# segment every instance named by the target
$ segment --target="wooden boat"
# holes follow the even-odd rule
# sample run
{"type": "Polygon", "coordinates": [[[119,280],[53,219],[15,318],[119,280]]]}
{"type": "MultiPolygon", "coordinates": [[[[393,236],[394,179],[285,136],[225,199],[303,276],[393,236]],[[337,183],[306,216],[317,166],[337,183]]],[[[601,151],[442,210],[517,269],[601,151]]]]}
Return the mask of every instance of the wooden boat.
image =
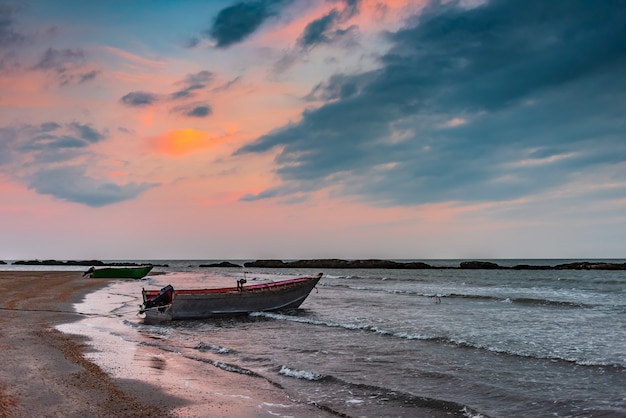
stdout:
{"type": "Polygon", "coordinates": [[[97,268],[92,267],[83,274],[93,278],[117,278],[140,279],[147,275],[153,267],[152,265],[144,265],[146,266],[132,267],[111,267],[97,268]]]}
{"type": "Polygon", "coordinates": [[[235,315],[263,311],[273,311],[298,308],[306,298],[322,277],[322,272],[317,275],[273,282],[244,286],[245,279],[238,280],[237,287],[206,289],[175,289],[170,285],[158,290],[150,290],[142,289],[143,303],[140,307],[139,313],[146,313],[146,320],[160,321],[164,320],[197,319],[223,315],[235,315]]]}

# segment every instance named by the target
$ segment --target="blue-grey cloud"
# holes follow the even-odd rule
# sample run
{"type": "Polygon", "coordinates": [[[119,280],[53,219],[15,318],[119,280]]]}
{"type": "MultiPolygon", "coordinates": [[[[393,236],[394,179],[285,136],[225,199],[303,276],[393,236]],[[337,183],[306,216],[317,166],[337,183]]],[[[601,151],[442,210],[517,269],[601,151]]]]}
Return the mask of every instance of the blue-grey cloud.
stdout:
{"type": "Polygon", "coordinates": [[[329,14],[311,22],[306,26],[303,33],[297,42],[304,47],[308,47],[323,42],[329,42],[329,37],[327,33],[331,27],[335,24],[338,14],[337,10],[332,10],[329,14]]]}
{"type": "Polygon", "coordinates": [[[39,125],[39,129],[43,132],[47,132],[54,131],[62,127],[61,126],[61,125],[55,122],[46,122],[39,125]]]}
{"type": "Polygon", "coordinates": [[[191,103],[185,105],[177,106],[172,109],[172,112],[182,114],[189,117],[203,118],[211,115],[212,111],[211,107],[205,103],[191,103]]]}
{"type": "Polygon", "coordinates": [[[217,48],[225,48],[233,44],[240,42],[257,30],[260,26],[271,14],[265,2],[241,2],[223,9],[218,14],[211,28],[207,33],[209,37],[216,41],[217,48]]]}
{"type": "MultiPolygon", "coordinates": [[[[189,74],[181,81],[175,84],[181,86],[178,90],[172,93],[161,95],[154,93],[143,91],[139,91],[131,92],[123,96],[120,100],[122,104],[132,107],[149,107],[161,102],[169,100],[176,101],[185,101],[196,96],[199,91],[208,87],[212,82],[214,78],[214,74],[206,70],[202,70],[197,73],[189,74]]],[[[206,116],[211,113],[210,107],[206,105],[202,105],[199,109],[195,110],[190,116],[206,116]]],[[[176,111],[180,111],[180,109],[188,109],[191,105],[187,104],[176,107],[176,111]]]]}
{"type": "Polygon", "coordinates": [[[29,37],[23,31],[19,30],[19,25],[16,24],[15,16],[27,6],[0,2],[0,71],[7,72],[19,71],[23,67],[20,61],[18,52],[21,47],[29,42],[29,37]]]}
{"type": "Polygon", "coordinates": [[[346,99],[360,94],[365,86],[369,85],[375,76],[371,74],[365,74],[361,76],[347,75],[338,74],[331,76],[326,82],[316,85],[309,94],[305,96],[305,100],[323,101],[327,102],[346,99]]]}
{"type": "Polygon", "coordinates": [[[205,105],[200,105],[202,106],[196,106],[188,112],[186,114],[187,116],[194,117],[205,117],[211,114],[211,109],[209,106],[205,105]]]}
{"type": "Polygon", "coordinates": [[[105,134],[99,132],[88,124],[80,124],[75,122],[70,124],[70,127],[78,133],[81,138],[89,142],[94,143],[98,142],[105,139],[105,134]]]}
{"type": "Polygon", "coordinates": [[[241,76],[238,76],[233,79],[228,81],[221,85],[217,86],[210,90],[213,92],[221,92],[229,90],[231,87],[237,84],[242,80],[241,76]]]}
{"type": "Polygon", "coordinates": [[[78,84],[81,84],[92,80],[96,78],[96,76],[101,72],[98,70],[93,70],[89,71],[83,72],[77,74],[77,80],[78,84]]]}
{"type": "Polygon", "coordinates": [[[412,25],[386,36],[392,47],[380,59],[380,68],[366,73],[337,75],[314,89],[309,96],[329,100],[323,107],[303,112],[301,120],[269,133],[238,150],[235,155],[265,152],[278,146],[277,171],[285,186],[263,192],[255,198],[292,195],[295,190],[334,186],[349,194],[383,205],[407,205],[450,200],[476,201],[513,198],[565,184],[573,173],[626,161],[623,133],[626,125],[620,111],[626,104],[626,96],[614,93],[626,88],[626,6],[621,0],[550,2],[536,0],[524,2],[493,0],[469,9],[462,2],[432,3],[412,25]]]}
{"type": "Polygon", "coordinates": [[[262,0],[258,1],[239,2],[220,11],[216,17],[210,29],[205,32],[205,36],[215,41],[216,48],[226,48],[243,41],[260,28],[265,21],[278,14],[280,6],[291,2],[293,0],[262,0]]]}
{"type": "Polygon", "coordinates": [[[100,132],[89,124],[82,124],[75,122],[63,125],[53,122],[47,122],[37,125],[22,125],[15,128],[1,128],[0,133],[6,145],[10,145],[10,153],[29,153],[29,159],[37,163],[45,163],[63,161],[74,157],[80,148],[85,148],[90,145],[106,139],[106,131],[100,132]]]}
{"type": "Polygon", "coordinates": [[[85,58],[86,54],[81,48],[72,49],[68,48],[64,49],[58,49],[48,48],[42,55],[39,61],[33,67],[34,70],[50,71],[57,76],[61,85],[76,84],[80,84],[94,79],[100,71],[87,67],[85,58]]]}
{"type": "Polygon", "coordinates": [[[171,94],[171,99],[184,99],[189,98],[194,96],[197,90],[201,90],[207,87],[213,80],[214,74],[206,70],[204,70],[194,74],[188,74],[183,81],[179,83],[183,85],[182,89],[181,89],[171,94]]]}
{"type": "Polygon", "coordinates": [[[125,185],[121,185],[92,178],[86,175],[86,166],[65,166],[48,168],[38,171],[30,178],[29,187],[41,194],[47,194],[59,199],[82,204],[93,207],[100,207],[133,199],[150,188],[158,186],[154,183],[129,183],[125,185]]]}
{"type": "Polygon", "coordinates": [[[5,167],[9,165],[12,160],[14,151],[13,147],[17,140],[17,135],[14,129],[8,128],[0,128],[0,172],[8,170],[1,170],[5,167]]]}
{"type": "Polygon", "coordinates": [[[14,28],[14,14],[19,11],[19,7],[7,4],[0,4],[0,51],[20,44],[27,38],[14,28]]]}
{"type": "Polygon", "coordinates": [[[360,2],[355,0],[345,2],[343,10],[333,9],[327,14],[309,23],[304,30],[297,42],[300,47],[304,49],[309,49],[321,43],[332,43],[346,35],[356,27],[352,26],[346,29],[337,27],[358,13],[360,2]]]}
{"type": "Polygon", "coordinates": [[[67,69],[67,63],[83,61],[85,57],[84,51],[81,49],[56,49],[48,48],[43,54],[39,62],[34,67],[35,69],[50,70],[54,70],[58,72],[65,72],[67,69]]]}
{"type": "Polygon", "coordinates": [[[282,56],[274,65],[274,72],[278,74],[282,73],[286,71],[297,62],[305,58],[311,50],[320,45],[339,45],[346,47],[353,45],[356,39],[353,35],[357,33],[358,28],[355,24],[343,27],[350,19],[359,13],[360,4],[360,0],[335,1],[341,8],[334,8],[324,15],[308,23],[301,34],[296,41],[295,47],[287,51],[282,56]]]}
{"type": "Polygon", "coordinates": [[[147,92],[137,91],[135,92],[131,92],[122,97],[120,100],[125,105],[133,107],[145,107],[150,106],[154,104],[159,100],[159,96],[155,94],[147,92]]]}
{"type": "Polygon", "coordinates": [[[50,195],[56,198],[93,207],[98,207],[132,199],[150,188],[159,186],[155,183],[147,183],[118,185],[107,180],[94,178],[87,175],[87,166],[76,161],[95,158],[88,149],[90,145],[103,141],[107,136],[106,131],[100,131],[88,124],[77,123],[61,124],[51,121],[36,125],[22,125],[14,127],[0,127],[0,173],[16,181],[24,184],[39,193],[50,195]]]}

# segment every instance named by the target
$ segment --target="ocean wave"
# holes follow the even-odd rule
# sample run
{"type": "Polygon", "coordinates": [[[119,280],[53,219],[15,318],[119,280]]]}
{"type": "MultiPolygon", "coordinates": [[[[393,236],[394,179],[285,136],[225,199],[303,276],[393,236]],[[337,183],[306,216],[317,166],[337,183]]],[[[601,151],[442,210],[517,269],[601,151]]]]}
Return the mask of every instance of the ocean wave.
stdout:
{"type": "Polygon", "coordinates": [[[234,352],[233,350],[217,345],[200,342],[194,347],[193,348],[202,352],[209,352],[209,351],[216,354],[233,354],[234,352]]]}
{"type": "Polygon", "coordinates": [[[587,304],[578,302],[547,299],[539,298],[517,297],[503,297],[488,295],[457,294],[456,294],[452,293],[447,295],[439,295],[440,298],[459,298],[466,299],[489,300],[498,302],[502,302],[526,305],[541,306],[549,306],[571,308],[592,308],[596,305],[587,304]]]}
{"type": "MultiPolygon", "coordinates": [[[[483,418],[488,417],[465,405],[451,401],[420,396],[380,386],[351,382],[333,375],[326,375],[310,371],[295,369],[282,365],[278,371],[280,375],[303,380],[312,381],[328,385],[335,385],[336,389],[331,392],[335,393],[343,391],[350,394],[349,400],[346,396],[343,402],[353,405],[360,405],[372,402],[377,403],[382,402],[388,407],[390,403],[401,405],[405,412],[407,407],[426,408],[443,412],[452,417],[483,418]]],[[[328,406],[322,405],[317,402],[313,401],[314,405],[328,411],[344,416],[345,415],[328,406]]]]}
{"type": "Polygon", "coordinates": [[[207,362],[220,369],[230,372],[246,375],[252,375],[256,377],[257,373],[239,366],[231,364],[215,361],[209,360],[207,362]]]}
{"type": "Polygon", "coordinates": [[[337,385],[337,391],[342,391],[350,393],[350,398],[344,401],[345,403],[358,404],[383,402],[389,409],[391,403],[398,405],[402,405],[402,409],[406,412],[409,407],[424,408],[443,412],[452,417],[485,418],[487,417],[466,405],[451,401],[421,396],[384,387],[373,385],[350,382],[335,376],[330,376],[326,375],[316,381],[330,384],[337,385]]]}
{"type": "Polygon", "coordinates": [[[171,334],[171,329],[168,327],[149,324],[137,323],[127,320],[123,320],[123,324],[129,327],[137,329],[139,332],[143,332],[151,334],[161,335],[165,336],[171,334]]]}
{"type": "Polygon", "coordinates": [[[388,329],[374,325],[354,323],[342,323],[325,320],[321,320],[308,317],[298,317],[285,314],[266,312],[256,312],[250,315],[272,319],[302,323],[319,326],[324,326],[332,328],[339,328],[356,331],[364,331],[388,337],[409,340],[416,340],[454,346],[463,349],[469,349],[482,350],[495,353],[540,360],[561,361],[587,367],[605,367],[614,370],[626,370],[626,365],[607,361],[572,358],[556,355],[543,355],[495,347],[454,337],[424,334],[393,330],[388,329]]]}
{"type": "Polygon", "coordinates": [[[352,290],[372,292],[384,292],[390,294],[411,296],[429,298],[435,298],[437,297],[441,299],[448,298],[502,302],[534,306],[560,307],[565,308],[593,308],[599,306],[597,305],[565,300],[559,300],[540,298],[503,296],[479,294],[459,293],[448,293],[442,292],[438,293],[430,292],[424,292],[400,289],[379,288],[364,286],[359,286],[344,284],[336,284],[330,285],[326,284],[325,286],[344,288],[352,290]]]}

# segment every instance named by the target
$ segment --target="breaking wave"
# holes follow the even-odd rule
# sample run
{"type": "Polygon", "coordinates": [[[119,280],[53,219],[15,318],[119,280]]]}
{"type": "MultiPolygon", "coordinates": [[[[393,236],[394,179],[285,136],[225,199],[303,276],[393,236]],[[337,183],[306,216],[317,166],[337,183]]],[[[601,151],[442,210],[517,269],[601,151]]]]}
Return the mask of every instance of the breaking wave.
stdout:
{"type": "Polygon", "coordinates": [[[367,324],[347,323],[341,323],[304,317],[295,316],[271,312],[254,312],[249,315],[259,317],[264,317],[270,319],[295,322],[327,327],[358,331],[365,331],[380,335],[407,340],[418,340],[454,346],[464,349],[473,349],[514,356],[541,360],[562,361],[569,363],[573,363],[581,366],[604,367],[620,370],[626,370],[626,366],[608,362],[603,362],[569,358],[556,355],[538,355],[534,353],[520,352],[511,351],[510,349],[505,349],[493,347],[457,338],[442,336],[412,333],[403,331],[396,331],[387,329],[377,326],[367,324]]]}
{"type": "Polygon", "coordinates": [[[501,302],[504,302],[532,306],[560,307],[565,308],[594,308],[596,305],[563,300],[557,300],[540,298],[520,297],[516,298],[506,297],[501,297],[493,295],[470,294],[456,293],[433,293],[399,289],[380,288],[368,286],[359,286],[343,284],[334,284],[332,287],[344,288],[352,290],[372,292],[384,292],[390,294],[404,295],[429,298],[433,298],[437,297],[441,299],[447,298],[454,299],[462,299],[501,302]]]}

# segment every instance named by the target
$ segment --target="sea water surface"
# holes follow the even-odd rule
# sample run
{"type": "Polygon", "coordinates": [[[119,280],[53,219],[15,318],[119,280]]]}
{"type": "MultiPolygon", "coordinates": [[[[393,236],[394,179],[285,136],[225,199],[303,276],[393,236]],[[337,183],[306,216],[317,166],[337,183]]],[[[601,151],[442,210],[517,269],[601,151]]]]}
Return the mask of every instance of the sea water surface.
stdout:
{"type": "MultiPolygon", "coordinates": [[[[339,416],[370,417],[415,416],[416,408],[428,406],[462,417],[626,417],[626,271],[581,270],[477,270],[455,269],[401,270],[367,269],[325,270],[321,281],[298,310],[280,313],[255,313],[242,317],[173,322],[155,325],[146,324],[136,313],[142,287],[158,289],[170,283],[176,288],[200,288],[230,285],[245,275],[249,283],[265,280],[277,280],[318,273],[309,269],[199,268],[203,260],[163,261],[150,262],[169,265],[153,269],[166,274],[148,276],[142,281],[114,281],[106,288],[90,295],[76,310],[92,315],[74,326],[98,331],[135,345],[146,345],[166,353],[176,353],[203,366],[262,377],[287,389],[293,401],[314,405],[339,416]]],[[[501,265],[533,264],[554,265],[572,260],[494,260],[501,265]]],[[[458,260],[421,260],[435,266],[458,266],[458,260]]],[[[123,377],[123,370],[108,370],[123,377]]]]}

